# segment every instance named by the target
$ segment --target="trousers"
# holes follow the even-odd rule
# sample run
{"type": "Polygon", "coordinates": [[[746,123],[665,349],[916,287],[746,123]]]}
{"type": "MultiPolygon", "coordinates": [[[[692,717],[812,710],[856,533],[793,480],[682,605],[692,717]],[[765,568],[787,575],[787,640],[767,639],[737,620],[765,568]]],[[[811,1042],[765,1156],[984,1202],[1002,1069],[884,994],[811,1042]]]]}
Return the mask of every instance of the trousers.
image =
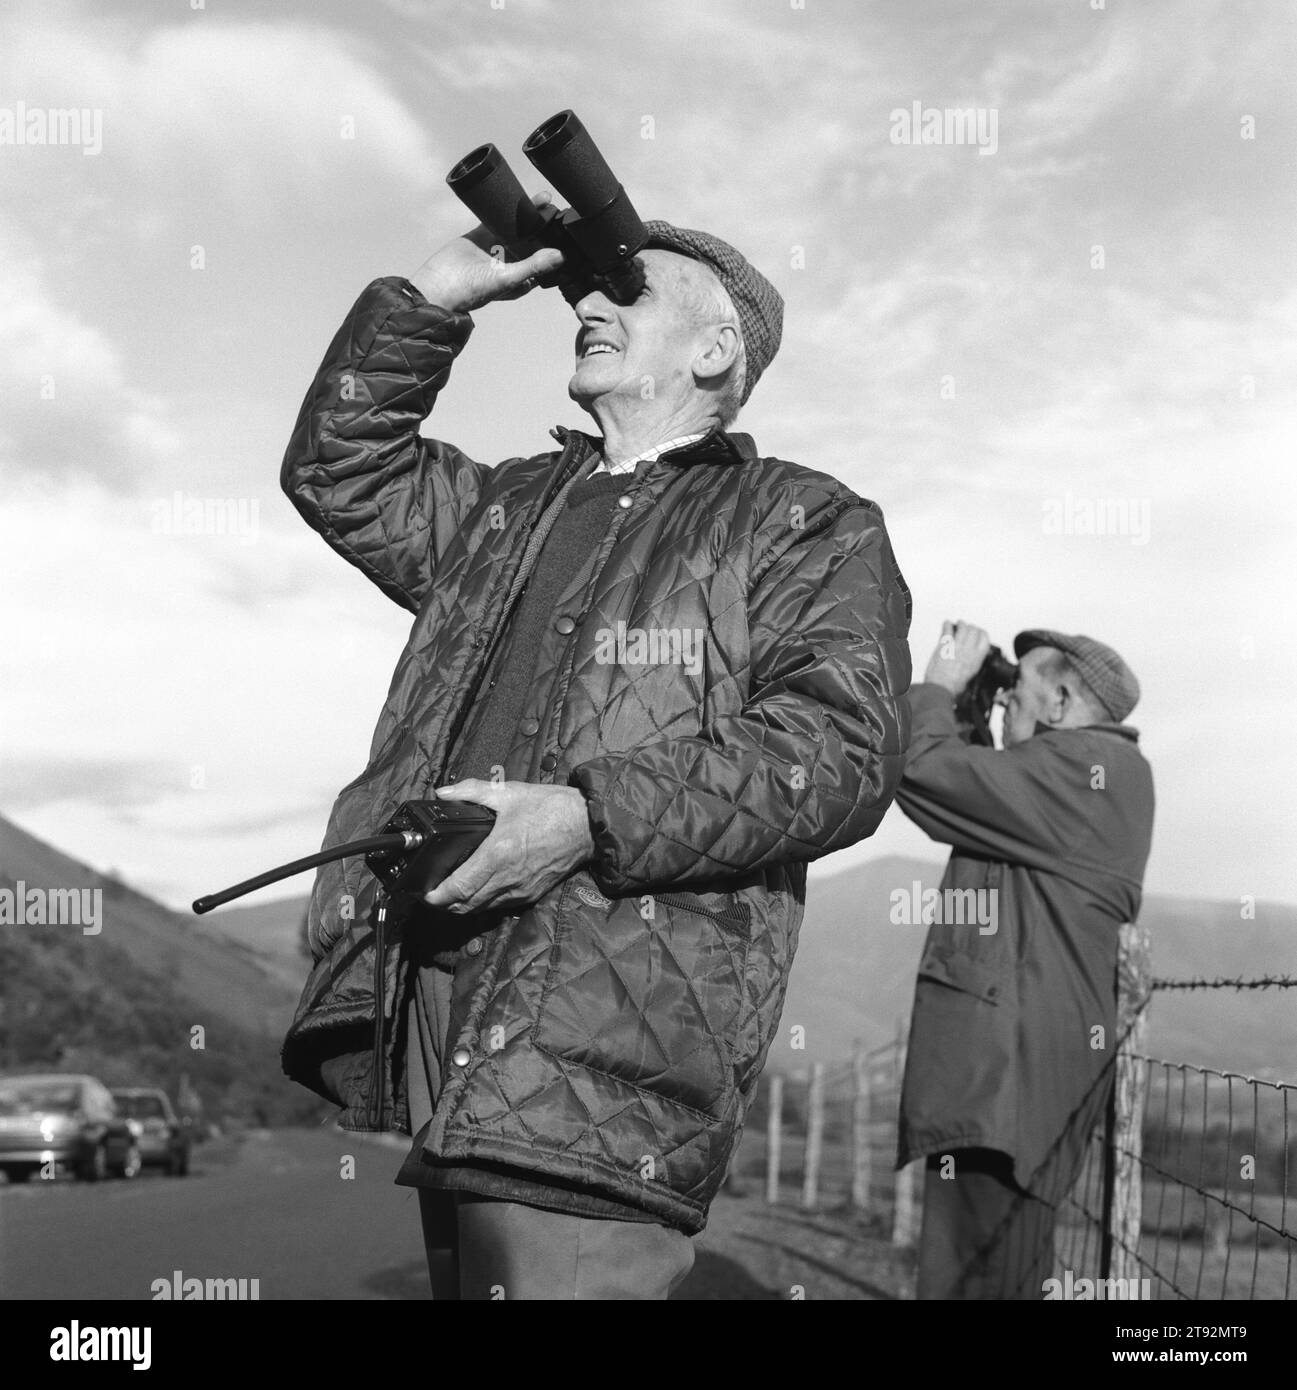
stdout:
{"type": "Polygon", "coordinates": [[[692,1242],[684,1233],[656,1224],[583,1217],[465,1193],[448,1194],[420,1189],[419,1196],[433,1300],[666,1300],[690,1271],[695,1260],[692,1242]],[[445,1198],[454,1198],[454,1234],[446,1245],[445,1198]]]}
{"type": "MultiPolygon", "coordinates": [[[[656,1223],[587,1217],[469,1193],[418,1188],[422,1231],[433,1300],[665,1300],[689,1273],[696,1258],[692,1240],[682,1232],[656,1223]]],[[[417,1135],[431,1118],[441,1073],[440,1057],[446,1042],[452,974],[435,966],[425,966],[427,988],[412,989],[407,1026],[407,1081],[412,1132],[417,1135]]]]}
{"type": "Polygon", "coordinates": [[[1014,1180],[1012,1159],[1006,1154],[984,1149],[958,1149],[947,1155],[930,1155],[926,1164],[923,1215],[919,1249],[917,1298],[922,1299],[1012,1301],[1042,1299],[1045,1281],[1052,1274],[1055,1213],[1052,1206],[1022,1189],[1014,1180]],[[943,1159],[953,1159],[953,1176],[942,1177],[943,1159]]]}

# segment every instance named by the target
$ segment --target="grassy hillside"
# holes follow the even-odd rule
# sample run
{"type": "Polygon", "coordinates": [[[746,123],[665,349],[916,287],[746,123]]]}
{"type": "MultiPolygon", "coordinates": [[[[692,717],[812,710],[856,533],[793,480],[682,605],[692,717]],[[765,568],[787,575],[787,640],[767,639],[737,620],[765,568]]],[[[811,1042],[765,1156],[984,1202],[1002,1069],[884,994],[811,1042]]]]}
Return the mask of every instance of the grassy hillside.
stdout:
{"type": "Polygon", "coordinates": [[[208,1118],[238,1118],[256,1124],[320,1117],[321,1103],[281,1075],[277,1053],[305,971],[293,986],[266,969],[254,954],[56,850],[0,818],[0,886],[12,889],[20,879],[28,887],[102,889],[102,930],[87,936],[75,925],[8,925],[0,929],[0,1067],[10,1071],[52,1068],[89,1071],[109,1084],[160,1084],[175,1098],[183,1074],[196,1089],[208,1118]]]}
{"type": "Polygon", "coordinates": [[[302,896],[243,907],[229,906],[217,909],[203,919],[204,930],[247,954],[268,975],[292,991],[295,999],[304,982],[310,964],[303,931],[308,899],[302,896]]]}
{"type": "MultiPolygon", "coordinates": [[[[82,938],[90,951],[88,968],[93,970],[94,950],[102,944],[114,944],[139,966],[168,981],[177,994],[201,1003],[204,1008],[229,1022],[257,1032],[281,1033],[290,1020],[297,993],[283,982],[273,978],[246,945],[212,934],[203,919],[175,912],[122,883],[101,874],[0,817],[0,876],[40,887],[101,888],[103,892],[103,918],[101,934],[82,938]]],[[[78,934],[75,928],[10,928],[12,932],[78,934]]]]}

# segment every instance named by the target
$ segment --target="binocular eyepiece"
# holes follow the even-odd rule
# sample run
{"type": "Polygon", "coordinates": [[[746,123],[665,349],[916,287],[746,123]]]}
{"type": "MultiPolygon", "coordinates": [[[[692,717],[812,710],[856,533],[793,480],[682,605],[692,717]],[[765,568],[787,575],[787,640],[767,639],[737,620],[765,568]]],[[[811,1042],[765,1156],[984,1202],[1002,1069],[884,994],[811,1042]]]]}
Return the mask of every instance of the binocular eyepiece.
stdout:
{"type": "Polygon", "coordinates": [[[566,261],[559,270],[539,281],[542,286],[558,286],[570,304],[598,287],[620,304],[632,303],[644,287],[644,270],[638,256],[649,236],[626,193],[574,112],[563,110],[539,125],[523,144],[524,153],[546,181],[572,205],[564,210],[535,208],[497,146],[488,143],[475,148],[446,175],[449,187],[503,246],[510,260],[522,259],[547,245],[562,252],[566,261]]]}

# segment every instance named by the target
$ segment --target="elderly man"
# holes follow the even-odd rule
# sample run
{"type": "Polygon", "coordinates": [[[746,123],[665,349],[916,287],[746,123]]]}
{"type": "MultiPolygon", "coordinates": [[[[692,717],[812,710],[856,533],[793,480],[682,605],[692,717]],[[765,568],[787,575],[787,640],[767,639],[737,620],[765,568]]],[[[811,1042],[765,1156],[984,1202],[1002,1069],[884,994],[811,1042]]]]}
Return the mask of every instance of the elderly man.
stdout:
{"type": "Polygon", "coordinates": [[[549,250],[511,266],[491,257],[482,227],[442,248],[411,279],[376,280],[352,309],[309,392],[284,464],[283,485],[305,520],[415,618],[373,740],[369,767],[338,796],[325,844],[371,832],[405,799],[435,795],[491,807],[495,827],[473,856],[409,914],[377,913],[373,881],[355,859],[320,871],[309,915],[315,964],[283,1051],[287,1073],[343,1107],[345,1127],[413,1133],[413,1149],[396,1181],[418,1188],[435,1294],[473,1298],[665,1298],[686,1274],[777,1025],[804,904],[805,863],[873,833],[892,798],[906,747],[909,600],[878,508],[823,473],[757,454],[750,437],[725,431],[779,346],[783,301],[735,249],[711,235],[651,221],[643,293],[624,306],[593,290],[576,299],[576,364],[568,392],[595,419],[598,435],[556,430],[557,450],[488,467],[418,433],[473,325],[468,311],[520,293],[561,261],[549,250]]]}
{"type": "Polygon", "coordinates": [[[957,726],[954,702],[980,668],[991,646],[985,632],[967,623],[947,624],[922,682],[912,689],[913,739],[897,800],[903,811],[933,838],[954,848],[941,888],[974,893],[975,910],[936,915],[919,967],[901,1106],[900,1164],[928,1155],[918,1276],[919,1298],[1039,1299],[1051,1270],[1055,1210],[1077,1177],[1087,1137],[1108,1096],[1113,1076],[1118,929],[1137,915],[1152,832],[1153,790],[1150,771],[1125,720],[1139,699],[1139,683],[1118,653],[1091,638],[1035,629],[1017,635],[1018,681],[999,701],[1004,704],[1003,750],[966,744],[957,726]]]}

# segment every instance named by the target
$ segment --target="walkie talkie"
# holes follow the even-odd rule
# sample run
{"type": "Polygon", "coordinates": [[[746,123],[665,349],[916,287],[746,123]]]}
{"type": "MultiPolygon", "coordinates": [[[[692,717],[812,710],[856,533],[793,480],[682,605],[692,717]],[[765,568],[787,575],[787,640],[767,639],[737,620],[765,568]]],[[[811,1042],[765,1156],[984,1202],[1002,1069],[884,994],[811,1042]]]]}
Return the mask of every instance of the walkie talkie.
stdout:
{"type": "Polygon", "coordinates": [[[404,802],[377,835],[346,843],[273,869],[215,894],[200,898],[191,905],[194,912],[200,915],[259,888],[329,862],[363,853],[367,866],[392,898],[421,898],[469,858],[491,831],[496,814],[487,807],[470,803],[435,799],[404,802]]]}
{"type": "Polygon", "coordinates": [[[470,803],[435,800],[404,802],[384,827],[384,833],[402,835],[402,846],[395,851],[374,850],[365,855],[366,865],[384,886],[391,897],[412,896],[422,897],[433,889],[469,858],[494,825],[495,813],[488,808],[470,803]]]}

